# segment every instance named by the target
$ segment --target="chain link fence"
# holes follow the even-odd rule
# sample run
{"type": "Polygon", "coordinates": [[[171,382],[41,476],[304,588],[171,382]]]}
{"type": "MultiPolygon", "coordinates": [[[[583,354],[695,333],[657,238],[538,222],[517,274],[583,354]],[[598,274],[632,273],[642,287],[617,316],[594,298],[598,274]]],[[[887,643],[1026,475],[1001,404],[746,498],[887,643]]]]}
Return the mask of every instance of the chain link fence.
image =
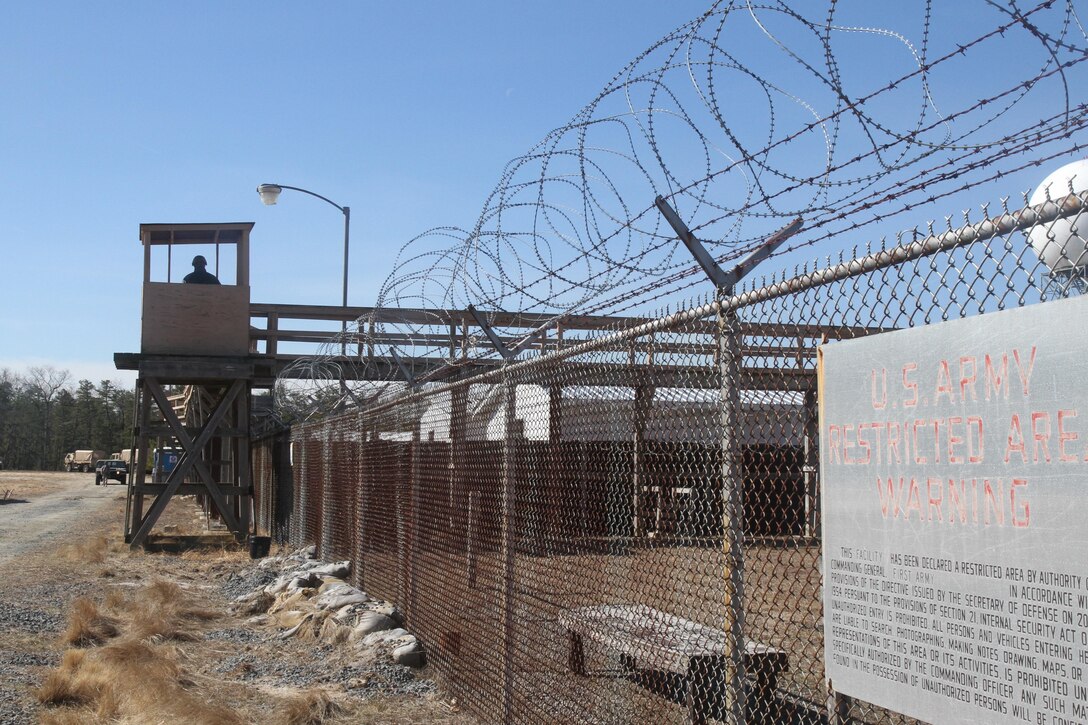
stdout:
{"type": "Polygon", "coordinates": [[[603,332],[578,346],[545,348],[532,357],[457,382],[428,384],[376,406],[297,425],[288,434],[262,440],[255,448],[258,526],[292,545],[317,544],[322,558],[353,560],[356,585],[397,604],[451,693],[486,722],[546,723],[817,722],[904,722],[903,716],[830,693],[824,671],[816,350],[820,344],[1032,304],[1079,291],[1080,281],[1047,273],[1025,235],[1068,217],[1084,229],[1084,196],[1073,196],[937,233],[927,228],[797,274],[773,278],[663,314],[649,324],[603,332]]]}

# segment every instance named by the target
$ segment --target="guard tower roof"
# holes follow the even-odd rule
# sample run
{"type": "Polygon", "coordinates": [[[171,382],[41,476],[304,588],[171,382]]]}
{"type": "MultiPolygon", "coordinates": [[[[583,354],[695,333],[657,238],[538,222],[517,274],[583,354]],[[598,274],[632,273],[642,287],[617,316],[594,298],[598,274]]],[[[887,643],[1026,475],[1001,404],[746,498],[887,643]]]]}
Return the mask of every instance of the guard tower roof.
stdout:
{"type": "Polygon", "coordinates": [[[252,230],[255,222],[227,222],[225,223],[148,223],[140,225],[140,235],[145,244],[155,245],[176,244],[198,244],[237,243],[242,240],[244,234],[252,230]]]}

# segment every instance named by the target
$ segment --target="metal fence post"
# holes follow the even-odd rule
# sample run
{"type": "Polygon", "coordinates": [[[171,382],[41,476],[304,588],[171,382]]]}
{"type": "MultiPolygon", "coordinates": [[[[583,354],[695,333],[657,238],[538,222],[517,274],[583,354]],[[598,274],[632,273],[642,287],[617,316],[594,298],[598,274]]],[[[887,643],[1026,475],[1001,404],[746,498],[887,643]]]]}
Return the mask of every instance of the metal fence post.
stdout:
{"type": "Polygon", "coordinates": [[[297,469],[299,473],[295,478],[298,501],[297,511],[298,519],[298,539],[295,545],[306,546],[315,543],[308,538],[311,533],[309,529],[310,488],[313,482],[309,480],[307,465],[309,461],[310,448],[307,444],[309,430],[304,426],[299,429],[299,452],[297,469]]]}
{"type": "Polygon", "coordinates": [[[327,419],[323,423],[323,457],[321,471],[323,484],[322,488],[321,517],[319,521],[320,531],[317,542],[319,547],[318,553],[319,557],[328,560],[333,558],[332,553],[334,537],[333,525],[334,513],[339,502],[335,500],[336,490],[335,482],[336,475],[333,452],[336,436],[333,423],[327,419]]]}
{"type": "MultiPolygon", "coordinates": [[[[746,718],[745,669],[743,537],[744,533],[743,489],[743,472],[740,459],[741,453],[736,434],[740,421],[740,401],[739,397],[740,375],[739,357],[740,351],[739,328],[736,311],[728,310],[718,312],[721,385],[722,459],[723,550],[725,556],[724,585],[724,630],[727,635],[727,653],[725,687],[725,719],[731,725],[743,725],[746,718]]],[[[729,290],[720,290],[719,296],[729,295],[729,290]]]]}
{"type": "Polygon", "coordinates": [[[403,540],[406,550],[407,574],[405,603],[407,619],[412,622],[416,612],[417,570],[417,556],[419,548],[419,538],[418,509],[421,469],[421,423],[417,421],[413,429],[410,453],[408,499],[404,517],[405,534],[403,540]]]}
{"type": "Polygon", "coordinates": [[[849,715],[850,707],[850,701],[849,697],[834,690],[832,682],[828,681],[828,700],[827,704],[828,712],[828,721],[829,725],[849,725],[852,721],[849,715]]]}
{"type": "Polygon", "coordinates": [[[369,443],[370,437],[370,428],[364,415],[359,415],[359,438],[357,464],[354,473],[354,484],[352,488],[352,495],[356,497],[354,527],[355,545],[353,553],[354,562],[352,567],[354,584],[360,588],[365,588],[366,558],[365,554],[366,538],[370,533],[365,527],[367,503],[366,470],[370,453],[369,443]]]}
{"type": "Polygon", "coordinates": [[[503,723],[512,723],[513,698],[514,602],[513,603],[515,557],[513,516],[515,504],[517,419],[516,414],[516,384],[504,381],[504,437],[503,441],[501,515],[501,550],[502,568],[501,609],[503,620],[501,630],[503,653],[502,687],[503,695],[503,723]]]}
{"type": "Polygon", "coordinates": [[[804,492],[804,512],[803,535],[807,538],[811,539],[819,534],[818,483],[817,453],[818,449],[818,420],[816,392],[806,390],[804,394],[803,411],[803,456],[802,465],[804,492]]]}
{"type": "Polygon", "coordinates": [[[450,391],[450,405],[448,477],[447,507],[444,538],[447,551],[452,553],[459,547],[460,541],[465,535],[464,531],[459,531],[460,526],[455,517],[463,503],[461,498],[465,487],[463,482],[465,478],[461,467],[466,456],[466,448],[465,443],[467,428],[469,386],[463,385],[450,391]]]}
{"type": "Polygon", "coordinates": [[[648,494],[652,494],[647,476],[645,430],[649,419],[655,390],[651,385],[639,384],[634,387],[632,452],[632,538],[636,543],[649,533],[643,514],[646,507],[645,499],[648,494]]]}

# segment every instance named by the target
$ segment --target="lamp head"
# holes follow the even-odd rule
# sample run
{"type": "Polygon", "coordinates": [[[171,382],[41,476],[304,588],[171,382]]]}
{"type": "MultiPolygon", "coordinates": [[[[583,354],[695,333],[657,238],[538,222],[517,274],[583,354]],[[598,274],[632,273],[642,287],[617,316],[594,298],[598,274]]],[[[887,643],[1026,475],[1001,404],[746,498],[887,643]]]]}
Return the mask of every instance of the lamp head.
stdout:
{"type": "Polygon", "coordinates": [[[266,205],[275,205],[282,190],[280,186],[273,184],[262,184],[257,186],[257,190],[263,203],[266,205]]]}

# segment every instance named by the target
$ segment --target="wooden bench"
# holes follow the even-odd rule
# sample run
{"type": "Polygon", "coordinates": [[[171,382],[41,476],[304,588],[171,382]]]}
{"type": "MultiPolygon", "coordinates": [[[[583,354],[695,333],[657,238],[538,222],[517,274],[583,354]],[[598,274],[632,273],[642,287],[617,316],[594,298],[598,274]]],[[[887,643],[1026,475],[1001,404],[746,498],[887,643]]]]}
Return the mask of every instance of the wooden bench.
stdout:
{"type": "MultiPolygon", "coordinates": [[[[568,667],[577,675],[587,675],[584,646],[587,639],[614,653],[631,667],[674,673],[684,679],[684,696],[689,722],[699,725],[705,724],[708,710],[714,706],[711,694],[724,691],[728,644],[726,633],[644,605],[602,605],[569,610],[561,613],[559,619],[568,636],[568,667]]],[[[744,666],[747,679],[752,686],[747,688],[749,713],[770,712],[779,673],[788,669],[787,653],[750,640],[745,643],[744,666]]]]}

